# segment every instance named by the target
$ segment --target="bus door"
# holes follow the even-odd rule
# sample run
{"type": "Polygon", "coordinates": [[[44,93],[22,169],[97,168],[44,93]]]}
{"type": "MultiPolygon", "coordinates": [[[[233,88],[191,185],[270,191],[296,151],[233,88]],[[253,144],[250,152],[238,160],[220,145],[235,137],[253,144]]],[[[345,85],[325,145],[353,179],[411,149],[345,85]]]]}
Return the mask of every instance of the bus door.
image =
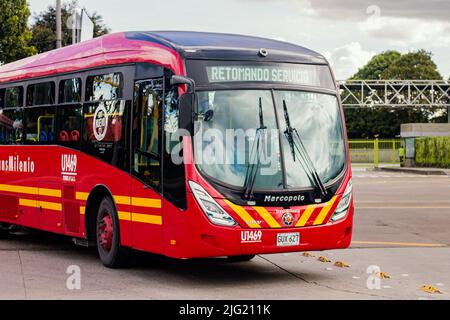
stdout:
{"type": "Polygon", "coordinates": [[[162,210],[162,139],[162,123],[164,99],[164,82],[162,78],[158,78],[135,82],[132,127],[132,150],[131,173],[137,178],[132,184],[132,206],[133,244],[135,248],[155,252],[162,252],[162,225],[163,221],[162,210]]]}

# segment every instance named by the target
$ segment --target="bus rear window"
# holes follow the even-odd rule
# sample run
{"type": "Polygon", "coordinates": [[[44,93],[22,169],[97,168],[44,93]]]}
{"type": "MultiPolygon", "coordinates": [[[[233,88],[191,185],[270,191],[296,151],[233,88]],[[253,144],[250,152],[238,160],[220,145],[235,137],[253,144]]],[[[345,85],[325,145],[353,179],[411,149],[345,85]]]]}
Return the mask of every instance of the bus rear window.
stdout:
{"type": "Polygon", "coordinates": [[[120,73],[112,73],[108,74],[88,77],[86,88],[86,101],[100,101],[117,100],[122,98],[123,94],[123,75],[120,73]]]}

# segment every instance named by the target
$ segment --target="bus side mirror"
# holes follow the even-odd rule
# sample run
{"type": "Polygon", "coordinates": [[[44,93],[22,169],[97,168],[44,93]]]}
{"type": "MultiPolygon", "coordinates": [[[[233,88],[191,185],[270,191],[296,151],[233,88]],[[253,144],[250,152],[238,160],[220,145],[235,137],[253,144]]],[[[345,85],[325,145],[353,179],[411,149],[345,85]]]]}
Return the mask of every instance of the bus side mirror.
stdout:
{"type": "MultiPolygon", "coordinates": [[[[175,75],[171,77],[171,85],[174,86],[186,85],[187,92],[180,97],[179,102],[179,123],[178,128],[184,130],[188,132],[190,136],[193,136],[194,130],[194,120],[196,112],[197,100],[197,96],[195,93],[195,83],[193,79],[181,76],[175,75]]],[[[182,134],[186,135],[187,133],[182,134]]]]}
{"type": "Polygon", "coordinates": [[[185,93],[180,97],[179,104],[179,123],[178,127],[188,132],[191,137],[193,134],[194,128],[195,108],[197,100],[197,95],[194,93],[185,93]]]}
{"type": "Polygon", "coordinates": [[[171,78],[171,85],[174,86],[186,85],[187,87],[187,92],[190,93],[194,93],[195,91],[195,84],[194,80],[186,77],[173,75],[171,78]]]}

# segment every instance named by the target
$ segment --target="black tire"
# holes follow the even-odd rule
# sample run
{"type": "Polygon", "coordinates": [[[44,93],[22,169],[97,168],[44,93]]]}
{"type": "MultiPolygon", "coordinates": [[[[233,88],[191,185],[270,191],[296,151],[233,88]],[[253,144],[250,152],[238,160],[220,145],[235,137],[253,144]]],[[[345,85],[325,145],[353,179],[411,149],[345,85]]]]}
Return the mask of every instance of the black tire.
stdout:
{"type": "Polygon", "coordinates": [[[229,256],[228,259],[231,262],[246,262],[252,260],[257,255],[242,255],[240,256],[229,256]]]}
{"type": "Polygon", "coordinates": [[[99,257],[105,267],[112,268],[120,268],[126,266],[129,259],[129,249],[121,246],[120,241],[120,226],[117,211],[111,197],[105,197],[100,204],[96,221],[96,239],[99,257]]]}

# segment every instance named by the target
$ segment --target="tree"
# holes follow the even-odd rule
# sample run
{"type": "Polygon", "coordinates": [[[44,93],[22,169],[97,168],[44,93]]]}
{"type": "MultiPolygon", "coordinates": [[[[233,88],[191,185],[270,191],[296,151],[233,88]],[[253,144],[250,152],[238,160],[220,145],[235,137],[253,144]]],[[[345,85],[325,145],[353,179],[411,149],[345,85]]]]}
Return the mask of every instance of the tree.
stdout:
{"type": "Polygon", "coordinates": [[[0,64],[12,62],[29,56],[35,54],[36,51],[34,47],[30,45],[31,33],[28,27],[28,20],[30,13],[26,0],[0,0],[0,64]]]}
{"type": "Polygon", "coordinates": [[[431,53],[424,50],[419,50],[416,52],[412,52],[404,54],[390,64],[388,68],[383,71],[381,75],[381,79],[410,80],[412,79],[417,80],[442,80],[442,77],[437,69],[437,65],[433,62],[431,53]]]}
{"type": "Polygon", "coordinates": [[[357,73],[350,80],[377,80],[381,79],[381,76],[386,69],[391,66],[393,62],[400,58],[401,54],[396,51],[386,51],[374,56],[363,68],[359,69],[357,73]]]}
{"type": "MultiPolygon", "coordinates": [[[[31,29],[33,34],[31,42],[37,49],[39,53],[41,53],[56,49],[56,10],[55,6],[49,6],[46,11],[40,13],[34,17],[35,19],[31,29]]],[[[72,2],[63,3],[62,10],[62,47],[72,44],[72,30],[68,28],[67,23],[72,15],[73,9],[78,6],[77,0],[73,0],[72,2]]],[[[109,28],[104,24],[102,16],[95,12],[88,15],[94,23],[94,37],[98,37],[110,32],[109,28]]]]}
{"type": "Polygon", "coordinates": [[[350,139],[358,139],[362,138],[367,139],[372,139],[376,136],[383,138],[394,138],[400,134],[400,125],[403,123],[424,123],[428,122],[428,116],[426,110],[422,110],[421,108],[405,108],[401,109],[379,108],[372,108],[345,109],[345,112],[347,125],[348,135],[350,139]]]}
{"type": "MultiPolygon", "coordinates": [[[[382,138],[392,138],[400,135],[400,124],[405,123],[444,122],[448,116],[437,110],[426,108],[409,108],[397,109],[372,107],[370,108],[346,109],[345,112],[347,124],[348,134],[350,138],[372,138],[376,135],[382,138]]],[[[392,79],[403,80],[438,80],[442,78],[438,71],[430,53],[420,49],[419,51],[407,53],[402,55],[395,51],[387,51],[375,56],[350,79],[358,80],[388,80],[392,79]]]]}

